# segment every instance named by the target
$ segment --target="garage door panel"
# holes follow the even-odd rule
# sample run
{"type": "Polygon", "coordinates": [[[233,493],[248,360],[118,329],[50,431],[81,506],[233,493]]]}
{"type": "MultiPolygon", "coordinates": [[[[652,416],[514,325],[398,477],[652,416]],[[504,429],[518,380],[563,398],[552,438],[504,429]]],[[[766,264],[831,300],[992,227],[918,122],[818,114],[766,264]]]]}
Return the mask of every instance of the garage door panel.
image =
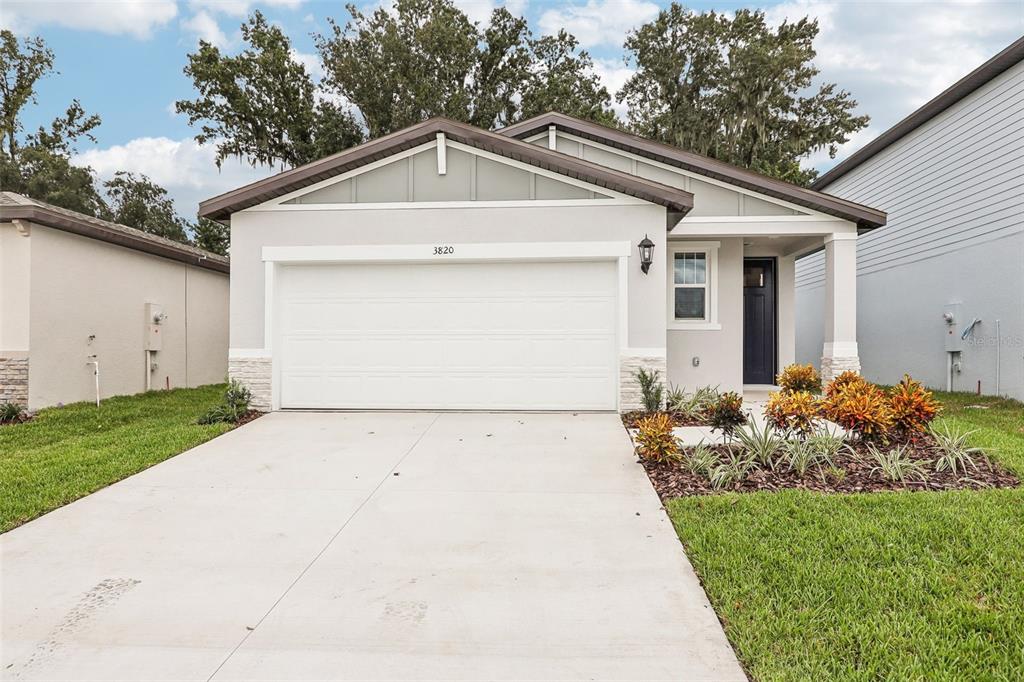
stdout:
{"type": "Polygon", "coordinates": [[[614,262],[578,263],[404,264],[285,266],[278,275],[276,360],[282,407],[392,409],[614,409],[617,386],[617,275],[614,262]]]}

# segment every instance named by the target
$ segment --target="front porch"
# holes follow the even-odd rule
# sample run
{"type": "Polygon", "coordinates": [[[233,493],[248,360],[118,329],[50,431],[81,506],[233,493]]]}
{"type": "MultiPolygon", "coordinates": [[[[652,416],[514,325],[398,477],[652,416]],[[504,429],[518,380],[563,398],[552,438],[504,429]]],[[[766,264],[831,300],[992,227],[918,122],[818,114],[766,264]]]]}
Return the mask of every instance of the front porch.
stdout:
{"type": "Polygon", "coordinates": [[[781,216],[684,218],[669,232],[666,252],[668,281],[667,378],[670,384],[691,389],[702,386],[717,386],[722,390],[741,392],[752,403],[765,400],[779,371],[796,360],[795,295],[795,259],[821,249],[826,258],[826,304],[822,322],[824,328],[820,367],[824,382],[847,370],[860,371],[856,334],[856,248],[858,229],[854,223],[836,218],[788,215],[781,216]]]}

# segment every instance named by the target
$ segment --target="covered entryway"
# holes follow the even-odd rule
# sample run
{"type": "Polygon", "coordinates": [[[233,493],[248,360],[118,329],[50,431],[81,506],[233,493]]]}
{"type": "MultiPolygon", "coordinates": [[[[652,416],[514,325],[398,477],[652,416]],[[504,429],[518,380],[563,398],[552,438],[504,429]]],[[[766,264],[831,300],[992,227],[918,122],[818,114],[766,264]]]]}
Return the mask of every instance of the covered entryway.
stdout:
{"type": "Polygon", "coordinates": [[[777,317],[775,258],[745,258],[744,263],[743,286],[743,384],[765,385],[774,383],[776,373],[777,347],[776,322],[777,317]]]}
{"type": "Polygon", "coordinates": [[[275,279],[275,360],[281,408],[531,410],[614,410],[617,405],[619,290],[616,259],[593,261],[378,262],[294,263],[279,266],[275,279]]]}

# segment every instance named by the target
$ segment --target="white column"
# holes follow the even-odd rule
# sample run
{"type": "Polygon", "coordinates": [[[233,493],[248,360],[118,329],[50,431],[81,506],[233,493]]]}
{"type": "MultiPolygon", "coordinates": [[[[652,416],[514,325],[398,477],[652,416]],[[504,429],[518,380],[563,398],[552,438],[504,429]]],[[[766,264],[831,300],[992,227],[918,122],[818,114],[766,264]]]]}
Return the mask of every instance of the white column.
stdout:
{"type": "Polygon", "coordinates": [[[860,372],[856,332],[857,242],[857,233],[834,233],[825,237],[826,272],[825,277],[824,345],[821,366],[822,381],[827,382],[839,374],[848,370],[860,372]]]}

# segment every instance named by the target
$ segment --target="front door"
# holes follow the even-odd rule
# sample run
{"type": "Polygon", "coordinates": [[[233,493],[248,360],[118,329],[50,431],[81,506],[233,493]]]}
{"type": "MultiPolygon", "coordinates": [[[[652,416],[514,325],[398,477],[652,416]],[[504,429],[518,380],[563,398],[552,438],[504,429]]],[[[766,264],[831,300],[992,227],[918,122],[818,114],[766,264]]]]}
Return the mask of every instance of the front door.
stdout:
{"type": "Polygon", "coordinates": [[[744,262],[744,335],[743,380],[745,384],[773,384],[776,371],[776,311],[775,260],[771,258],[746,258],[744,262]]]}

